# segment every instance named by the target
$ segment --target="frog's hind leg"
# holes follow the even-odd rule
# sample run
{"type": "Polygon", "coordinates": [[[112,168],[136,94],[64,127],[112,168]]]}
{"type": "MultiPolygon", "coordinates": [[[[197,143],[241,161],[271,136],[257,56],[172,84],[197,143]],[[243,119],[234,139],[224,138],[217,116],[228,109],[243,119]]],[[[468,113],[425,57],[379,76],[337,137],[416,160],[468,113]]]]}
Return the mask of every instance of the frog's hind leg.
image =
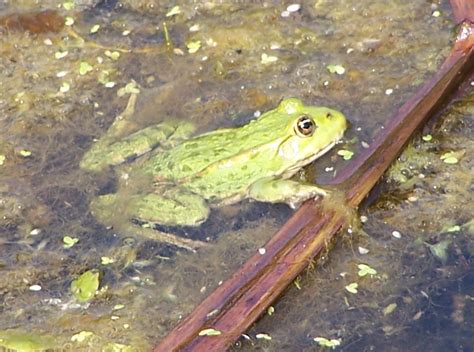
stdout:
{"type": "MultiPolygon", "coordinates": [[[[133,224],[130,218],[130,206],[127,202],[117,201],[117,194],[108,194],[95,198],[91,203],[90,208],[94,216],[101,222],[107,224],[113,224],[117,231],[123,232],[128,235],[151,239],[157,241],[170,244],[180,248],[186,249],[194,252],[197,248],[202,247],[207,245],[207,243],[201,241],[193,240],[165,232],[156,230],[152,228],[141,227],[133,224]],[[128,204],[122,208],[120,205],[124,203],[128,204]]],[[[137,205],[132,202],[132,206],[137,205]]]]}
{"type": "Polygon", "coordinates": [[[173,144],[172,140],[181,140],[190,136],[194,132],[194,127],[188,123],[162,123],[150,126],[128,135],[127,131],[133,130],[137,128],[136,124],[131,120],[135,109],[137,94],[131,94],[126,109],[117,117],[108,130],[97,142],[93,143],[89,151],[87,151],[80,163],[80,167],[85,169],[98,171],[109,165],[118,165],[131,158],[138,157],[161,145],[168,145],[173,144]]]}
{"type": "Polygon", "coordinates": [[[150,222],[157,223],[168,226],[196,226],[202,223],[208,218],[210,211],[209,207],[206,201],[200,196],[191,192],[177,188],[172,187],[166,190],[160,190],[160,194],[156,193],[149,193],[151,194],[137,196],[132,205],[135,210],[136,217],[140,219],[145,219],[150,222]]]}

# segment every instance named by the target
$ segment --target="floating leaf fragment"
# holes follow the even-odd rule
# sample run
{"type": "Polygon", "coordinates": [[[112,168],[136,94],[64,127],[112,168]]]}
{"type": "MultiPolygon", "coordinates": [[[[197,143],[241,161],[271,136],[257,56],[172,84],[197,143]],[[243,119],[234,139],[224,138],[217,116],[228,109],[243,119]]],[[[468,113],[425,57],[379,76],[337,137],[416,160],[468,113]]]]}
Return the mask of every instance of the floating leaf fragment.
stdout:
{"type": "Polygon", "coordinates": [[[195,32],[199,31],[200,27],[200,25],[199,24],[195,24],[193,25],[189,28],[190,33],[191,32],[195,32]]]}
{"type": "Polygon", "coordinates": [[[453,225],[455,226],[448,227],[446,230],[446,232],[459,232],[461,229],[462,228],[458,225],[453,225]]]}
{"type": "Polygon", "coordinates": [[[298,290],[301,290],[301,278],[299,275],[293,282],[293,283],[298,290]]]}
{"type": "Polygon", "coordinates": [[[395,230],[393,231],[392,232],[392,236],[398,239],[401,239],[402,236],[400,232],[395,230]]]}
{"type": "Polygon", "coordinates": [[[87,340],[91,337],[94,336],[93,332],[87,331],[80,331],[79,333],[75,334],[71,337],[71,341],[74,342],[83,342],[87,340]]]}
{"type": "Polygon", "coordinates": [[[199,336],[216,336],[221,335],[221,331],[212,328],[208,328],[208,329],[201,330],[199,333],[199,336]]]}
{"type": "Polygon", "coordinates": [[[109,257],[103,256],[101,258],[101,264],[104,265],[108,265],[114,263],[115,261],[114,259],[109,257]]]}
{"type": "Polygon", "coordinates": [[[37,228],[34,228],[34,229],[30,231],[30,235],[35,236],[40,234],[41,233],[41,229],[37,228]]]}
{"type": "Polygon", "coordinates": [[[354,282],[352,283],[348,284],[350,285],[345,286],[345,289],[349,292],[353,294],[357,294],[358,292],[358,283],[354,282]]]}
{"type": "Polygon", "coordinates": [[[267,310],[267,314],[270,316],[274,314],[275,310],[275,309],[273,306],[269,306],[267,310]]]}
{"type": "Polygon", "coordinates": [[[377,271],[368,265],[366,264],[358,264],[359,272],[358,270],[358,275],[362,277],[366,276],[367,275],[373,276],[377,274],[377,271]]]}
{"type": "Polygon", "coordinates": [[[69,16],[65,18],[65,25],[67,26],[71,26],[73,25],[75,21],[73,20],[75,19],[69,16]]]}
{"type": "Polygon", "coordinates": [[[56,54],[54,54],[56,59],[61,59],[67,56],[68,55],[68,51],[67,50],[65,51],[58,51],[54,53],[56,54]]]}
{"type": "Polygon", "coordinates": [[[331,348],[335,348],[341,344],[341,340],[339,339],[329,339],[322,337],[315,337],[313,340],[321,346],[331,348]]]}
{"type": "Polygon", "coordinates": [[[99,286],[99,272],[93,268],[92,270],[86,271],[75,280],[73,280],[70,287],[71,291],[76,299],[81,302],[86,302],[93,298],[99,286]]]}
{"type": "Polygon", "coordinates": [[[261,56],[261,63],[264,64],[269,64],[277,61],[279,57],[268,55],[265,53],[264,52],[261,56]]]}
{"type": "Polygon", "coordinates": [[[447,164],[456,164],[460,161],[457,158],[453,157],[446,157],[446,158],[442,160],[447,164]]]}
{"type": "Polygon", "coordinates": [[[67,0],[69,1],[65,1],[62,5],[65,10],[69,10],[68,11],[73,9],[74,7],[74,1],[72,0],[67,0]]]}
{"type": "Polygon", "coordinates": [[[6,156],[2,154],[0,154],[0,167],[2,164],[3,166],[6,159],[6,156]]]}
{"type": "Polygon", "coordinates": [[[113,52],[109,50],[106,50],[104,53],[106,56],[115,61],[119,59],[120,55],[120,52],[116,51],[113,51],[113,52]]]}
{"type": "Polygon", "coordinates": [[[189,54],[190,52],[191,54],[196,52],[200,49],[201,45],[201,41],[199,40],[195,41],[191,41],[186,44],[189,54]]]}
{"type": "Polygon", "coordinates": [[[19,151],[19,153],[21,156],[27,158],[25,157],[30,157],[32,154],[32,152],[28,150],[23,149],[19,151]]]}
{"type": "Polygon", "coordinates": [[[296,3],[293,4],[289,4],[291,5],[287,6],[287,9],[286,10],[291,13],[299,11],[301,9],[301,5],[296,3]]]}
{"type": "Polygon", "coordinates": [[[116,83],[112,81],[110,81],[106,83],[103,85],[107,88],[112,88],[114,87],[116,83]]]}
{"type": "Polygon", "coordinates": [[[91,71],[93,70],[93,66],[92,66],[87,62],[84,61],[80,63],[79,68],[79,74],[81,75],[85,75],[91,71]]]}
{"type": "Polygon", "coordinates": [[[343,158],[345,160],[350,160],[354,154],[355,153],[349,150],[342,149],[338,151],[337,154],[343,158]]]}
{"type": "Polygon", "coordinates": [[[114,310],[120,310],[124,308],[126,306],[122,304],[118,304],[114,306],[113,309],[114,310]]]}
{"type": "Polygon", "coordinates": [[[396,303],[392,303],[390,304],[383,309],[383,315],[385,316],[390,314],[394,312],[397,307],[397,305],[396,303]]]}
{"type": "Polygon", "coordinates": [[[109,71],[105,70],[104,70],[99,73],[98,78],[99,83],[104,84],[104,85],[109,82],[109,71]]]}
{"type": "Polygon", "coordinates": [[[458,163],[460,158],[465,155],[465,150],[462,150],[458,151],[452,151],[445,153],[440,156],[440,158],[444,163],[449,164],[456,164],[458,163]]]}
{"type": "Polygon", "coordinates": [[[272,337],[270,335],[263,333],[258,333],[260,334],[256,334],[256,338],[258,339],[269,340],[267,341],[272,340],[272,337]]]}
{"type": "Polygon", "coordinates": [[[36,292],[41,291],[42,287],[40,285],[34,284],[36,285],[31,285],[29,288],[30,291],[34,291],[36,292]]]}
{"type": "Polygon", "coordinates": [[[70,84],[66,82],[63,82],[59,89],[59,90],[61,93],[65,93],[69,91],[70,89],[70,84]]]}
{"type": "Polygon", "coordinates": [[[433,135],[428,134],[423,136],[422,135],[422,139],[426,142],[427,142],[431,141],[433,137],[431,136],[433,135]]]}
{"type": "Polygon", "coordinates": [[[345,68],[341,65],[326,65],[327,68],[330,73],[334,73],[340,75],[344,74],[345,72],[345,68]]]}
{"type": "Polygon", "coordinates": [[[166,17],[170,17],[180,14],[181,12],[180,6],[177,5],[170,9],[166,15],[166,17]]]}
{"type": "Polygon", "coordinates": [[[74,246],[75,244],[79,242],[79,240],[78,238],[74,238],[69,236],[64,236],[63,239],[63,247],[66,248],[70,248],[74,246]]]}
{"type": "Polygon", "coordinates": [[[91,35],[92,34],[97,33],[100,28],[100,25],[98,24],[96,24],[92,26],[90,30],[91,35]]]}

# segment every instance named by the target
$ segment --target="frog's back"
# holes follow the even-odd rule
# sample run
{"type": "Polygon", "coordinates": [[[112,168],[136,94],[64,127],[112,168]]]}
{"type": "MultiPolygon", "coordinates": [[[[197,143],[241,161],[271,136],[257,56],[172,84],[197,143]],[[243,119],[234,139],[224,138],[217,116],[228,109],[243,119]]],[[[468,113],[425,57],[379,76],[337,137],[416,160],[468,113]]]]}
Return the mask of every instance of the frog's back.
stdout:
{"type": "MultiPolygon", "coordinates": [[[[272,110],[261,116],[258,120],[254,120],[241,127],[215,130],[195,137],[185,141],[169,150],[154,156],[148,163],[153,169],[149,171],[159,178],[170,180],[183,184],[188,188],[213,189],[220,194],[221,190],[218,184],[224,189],[228,188],[230,192],[240,192],[254,180],[266,175],[269,171],[269,160],[275,156],[268,153],[276,153],[278,148],[271,148],[272,143],[278,144],[280,139],[285,135],[290,116],[284,114],[280,114],[272,110]]],[[[207,193],[204,191],[194,190],[200,193],[207,193]]]]}

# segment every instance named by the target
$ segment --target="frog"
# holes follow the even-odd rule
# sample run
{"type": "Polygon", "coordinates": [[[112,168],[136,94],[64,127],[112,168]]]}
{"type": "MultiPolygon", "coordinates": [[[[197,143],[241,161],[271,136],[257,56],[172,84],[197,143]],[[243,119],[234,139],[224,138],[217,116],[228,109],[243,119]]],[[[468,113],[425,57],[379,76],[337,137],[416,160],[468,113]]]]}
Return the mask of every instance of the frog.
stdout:
{"type": "Polygon", "coordinates": [[[342,112],[330,107],[306,105],[298,98],[284,98],[275,108],[240,126],[216,129],[212,131],[198,134],[194,125],[187,121],[164,121],[131,133],[127,132],[134,124],[133,119],[138,93],[132,93],[124,111],[116,117],[107,132],[90,147],[81,160],[80,167],[89,171],[100,172],[111,167],[120,169],[121,174],[116,192],[97,196],[91,202],[90,208],[93,215],[102,223],[109,224],[121,231],[163,242],[193,251],[207,243],[156,229],[160,227],[197,227],[207,220],[212,209],[237,203],[245,199],[273,203],[285,203],[294,208],[309,198],[328,196],[328,191],[315,184],[291,178],[300,170],[330,150],[342,137],[348,125],[347,120],[342,112]]]}

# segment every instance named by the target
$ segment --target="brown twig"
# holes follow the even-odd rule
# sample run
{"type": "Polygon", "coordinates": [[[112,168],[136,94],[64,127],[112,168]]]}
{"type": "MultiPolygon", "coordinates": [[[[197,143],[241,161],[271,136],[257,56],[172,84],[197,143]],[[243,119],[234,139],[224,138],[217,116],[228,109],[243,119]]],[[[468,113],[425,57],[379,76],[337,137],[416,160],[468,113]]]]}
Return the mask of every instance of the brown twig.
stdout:
{"type": "Polygon", "coordinates": [[[467,22],[474,23],[474,1],[470,0],[450,0],[450,2],[453,12],[454,19],[456,24],[462,23],[463,22],[467,22]]]}
{"type": "MultiPolygon", "coordinates": [[[[323,211],[318,201],[308,201],[299,209],[265,246],[266,251],[265,255],[256,254],[252,257],[226,281],[213,292],[158,345],[154,351],[216,351],[223,350],[239,337],[266,309],[325,246],[345,223],[344,216],[333,211],[323,211]],[[221,332],[219,336],[199,336],[199,332],[207,328],[212,328],[221,332]]],[[[454,47],[436,75],[427,83],[408,101],[404,104],[376,138],[369,149],[350,162],[339,174],[332,184],[339,184],[345,192],[345,197],[349,206],[355,208],[361,202],[399,153],[412,135],[422,124],[444,104],[462,81],[472,75],[474,68],[474,25],[466,20],[461,26],[460,33],[454,47]]],[[[472,14],[468,16],[460,16],[455,18],[471,18],[472,14]]],[[[461,1],[452,1],[461,6],[461,1]]]]}

